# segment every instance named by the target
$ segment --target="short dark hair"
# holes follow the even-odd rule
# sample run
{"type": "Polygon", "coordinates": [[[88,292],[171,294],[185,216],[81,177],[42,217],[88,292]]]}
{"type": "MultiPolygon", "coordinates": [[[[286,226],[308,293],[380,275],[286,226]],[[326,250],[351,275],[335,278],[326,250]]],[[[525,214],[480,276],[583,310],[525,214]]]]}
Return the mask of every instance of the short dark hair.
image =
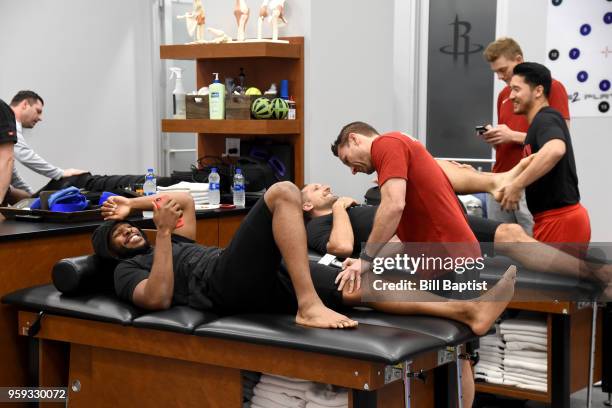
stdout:
{"type": "Polygon", "coordinates": [[[526,62],[516,65],[513,71],[513,75],[517,75],[523,77],[525,82],[531,86],[532,88],[540,85],[543,86],[544,94],[548,99],[550,92],[552,81],[550,70],[542,64],[531,62],[526,62]]]}
{"type": "Polygon", "coordinates": [[[356,121],[348,124],[343,127],[334,143],[331,145],[331,149],[334,155],[334,156],[338,157],[338,148],[343,145],[347,143],[348,139],[348,135],[351,133],[357,133],[362,134],[366,136],[375,136],[379,135],[378,131],[370,125],[364,122],[356,121]]]}
{"type": "Polygon", "coordinates": [[[14,107],[16,106],[24,100],[26,100],[32,105],[39,101],[44,105],[44,100],[36,92],[29,90],[20,90],[12,99],[10,105],[14,107]]]}

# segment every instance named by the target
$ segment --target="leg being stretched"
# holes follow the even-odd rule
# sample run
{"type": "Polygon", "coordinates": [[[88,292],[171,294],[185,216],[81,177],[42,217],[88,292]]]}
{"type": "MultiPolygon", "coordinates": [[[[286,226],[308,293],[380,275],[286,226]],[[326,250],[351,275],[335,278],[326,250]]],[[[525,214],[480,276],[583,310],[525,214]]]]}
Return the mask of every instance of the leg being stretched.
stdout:
{"type": "Polygon", "coordinates": [[[479,298],[467,301],[450,300],[428,292],[418,291],[412,292],[410,301],[369,302],[365,303],[361,301],[361,290],[349,294],[347,290],[343,290],[343,302],[350,306],[367,306],[379,311],[401,315],[428,315],[456,320],[469,326],[476,335],[485,335],[495,321],[513,298],[516,275],[516,267],[510,266],[498,283],[479,298]]]}
{"type": "Polygon", "coordinates": [[[501,224],[495,232],[494,241],[494,246],[496,253],[507,256],[517,261],[526,268],[538,272],[551,273],[595,281],[605,288],[607,296],[612,295],[612,264],[595,264],[573,256],[552,246],[540,242],[531,237],[517,224],[501,224]]]}
{"type": "Polygon", "coordinates": [[[500,195],[499,190],[503,187],[508,184],[522,172],[533,159],[533,155],[522,160],[512,169],[506,172],[500,173],[480,172],[469,166],[464,166],[451,162],[443,160],[437,160],[438,165],[440,166],[448,178],[455,192],[459,194],[469,194],[481,192],[486,192],[492,194],[497,200],[500,195]]]}
{"type": "Polygon", "coordinates": [[[284,260],[296,294],[298,306],[298,311],[296,317],[296,322],[301,325],[324,328],[344,328],[357,326],[356,322],[326,307],[322,302],[315,290],[310,273],[307,252],[307,242],[306,233],[303,221],[301,194],[300,190],[294,185],[288,182],[275,183],[265,194],[264,199],[272,215],[272,226],[275,242],[284,260]]]}

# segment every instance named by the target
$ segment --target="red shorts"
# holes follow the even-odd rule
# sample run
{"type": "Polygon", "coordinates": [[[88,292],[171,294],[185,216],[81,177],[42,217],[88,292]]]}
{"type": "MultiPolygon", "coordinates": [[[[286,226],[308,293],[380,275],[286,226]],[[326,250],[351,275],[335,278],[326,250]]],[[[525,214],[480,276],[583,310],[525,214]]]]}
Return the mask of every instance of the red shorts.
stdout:
{"type": "MultiPolygon", "coordinates": [[[[580,203],[542,212],[534,215],[534,222],[533,235],[536,240],[547,243],[564,243],[587,244],[583,247],[579,245],[575,248],[581,247],[578,252],[581,252],[587,248],[590,241],[591,235],[590,221],[587,211],[580,203]]],[[[576,252],[571,250],[567,252],[576,252]]]]}

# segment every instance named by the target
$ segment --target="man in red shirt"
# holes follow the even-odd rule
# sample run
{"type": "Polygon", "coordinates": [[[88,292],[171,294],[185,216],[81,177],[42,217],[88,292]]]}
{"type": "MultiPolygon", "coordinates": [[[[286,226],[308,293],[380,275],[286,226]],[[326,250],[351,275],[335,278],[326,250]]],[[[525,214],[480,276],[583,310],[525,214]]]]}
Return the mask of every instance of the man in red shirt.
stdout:
{"type": "Polygon", "coordinates": [[[344,127],[332,147],[332,152],[346,165],[351,168],[353,174],[360,172],[370,174],[376,171],[381,192],[381,202],[368,243],[374,253],[362,253],[362,259],[369,259],[381,249],[377,243],[387,243],[395,233],[404,242],[474,243],[477,249],[477,240],[470,228],[449,180],[435,160],[420,142],[409,136],[396,131],[381,135],[371,126],[363,122],[353,122],[344,127]]]}
{"type": "MultiPolygon", "coordinates": [[[[478,241],[469,226],[451,185],[442,169],[421,143],[409,136],[396,131],[380,135],[372,126],[363,122],[354,122],[344,126],[331,148],[334,155],[352,170],[353,174],[360,172],[370,174],[376,170],[381,193],[381,199],[368,240],[358,260],[348,258],[344,264],[345,269],[336,277],[339,291],[347,284],[350,292],[361,287],[361,274],[368,268],[361,263],[370,264],[395,233],[402,242],[423,243],[438,243],[431,246],[436,254],[426,253],[427,257],[449,256],[454,259],[462,257],[475,259],[481,256],[478,241]],[[444,247],[445,254],[440,255],[440,249],[444,247]]],[[[463,397],[465,406],[470,406],[473,398],[473,382],[472,387],[466,386],[463,397]]],[[[463,365],[464,378],[472,378],[471,369],[465,361],[463,365]]]]}
{"type": "MultiPolygon", "coordinates": [[[[496,149],[496,161],[492,172],[504,172],[514,167],[523,158],[523,145],[529,125],[525,115],[516,114],[513,109],[513,105],[509,98],[511,90],[509,86],[514,67],[523,62],[523,53],[518,43],[511,38],[500,38],[488,45],[484,52],[484,57],[489,63],[492,71],[496,74],[498,78],[506,83],[506,87],[498,95],[497,103],[498,125],[494,127],[488,124],[487,131],[483,134],[484,140],[496,149]]],[[[522,226],[530,236],[533,232],[533,218],[527,206],[524,193],[517,210],[509,211],[503,211],[497,201],[490,196],[487,205],[488,218],[503,222],[516,223],[522,226]]],[[[553,79],[550,92],[549,105],[559,111],[565,120],[569,122],[568,94],[560,82],[553,79]]]]}

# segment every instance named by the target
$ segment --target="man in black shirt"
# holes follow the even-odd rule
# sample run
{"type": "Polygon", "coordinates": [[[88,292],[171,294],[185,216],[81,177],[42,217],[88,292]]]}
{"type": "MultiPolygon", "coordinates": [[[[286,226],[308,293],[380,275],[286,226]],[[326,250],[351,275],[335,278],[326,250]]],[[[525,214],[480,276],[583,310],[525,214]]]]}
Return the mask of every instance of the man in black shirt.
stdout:
{"type": "Polygon", "coordinates": [[[6,197],[10,189],[10,184],[14,160],[13,153],[13,147],[17,140],[16,123],[14,113],[8,104],[1,100],[0,101],[0,204],[4,203],[6,197]]]}
{"type": "MultiPolygon", "coordinates": [[[[339,269],[308,262],[306,238],[299,189],[289,182],[281,182],[273,185],[249,212],[226,249],[199,246],[194,242],[196,226],[193,200],[186,194],[166,194],[170,199],[156,209],[152,201],[161,196],[128,199],[114,195],[104,203],[102,213],[108,221],[95,231],[92,238],[94,250],[99,256],[116,259],[118,263],[114,271],[115,291],[120,298],[143,308],[154,310],[165,309],[173,305],[184,304],[201,309],[211,309],[221,314],[259,311],[266,312],[295,312],[297,323],[310,326],[335,328],[354,327],[357,323],[327,308],[340,309],[347,306],[363,305],[360,291],[337,290],[336,279],[339,269]],[[150,246],[141,230],[124,221],[132,209],[153,210],[157,230],[155,247],[150,246]],[[280,270],[281,255],[287,266],[287,273],[280,270]],[[175,228],[180,215],[184,221],[183,227],[175,228]]],[[[437,302],[439,313],[430,314],[447,317],[466,323],[476,334],[484,334],[510,301],[514,291],[515,268],[510,268],[501,281],[480,299],[467,302],[437,302]],[[483,308],[479,305],[486,299],[495,300],[494,307],[483,308]]],[[[413,302],[386,302],[367,305],[383,311],[398,314],[418,313],[421,307],[413,302]]]]}
{"type": "MultiPolygon", "coordinates": [[[[564,252],[552,246],[543,244],[528,235],[518,224],[505,223],[467,215],[468,223],[481,245],[482,252],[488,256],[503,255],[511,258],[524,267],[533,271],[558,274],[593,280],[602,286],[604,298],[608,299],[612,294],[612,265],[593,264],[564,252]]],[[[349,197],[336,197],[329,186],[311,182],[302,189],[303,209],[308,220],[306,227],[309,248],[322,255],[329,253],[340,258],[358,257],[362,246],[368,239],[378,207],[374,205],[357,205],[356,201],[349,197]]],[[[395,236],[392,241],[400,241],[395,236]]]]}
{"type": "Polygon", "coordinates": [[[550,71],[543,65],[529,62],[516,65],[510,84],[511,90],[510,99],[513,103],[515,113],[525,114],[530,125],[525,139],[524,150],[525,157],[537,153],[537,157],[533,159],[523,173],[503,188],[502,208],[515,211],[521,191],[525,188],[528,207],[534,216],[534,238],[543,242],[562,242],[588,245],[591,233],[589,217],[586,209],[581,205],[574,157],[571,139],[567,125],[560,113],[547,105],[552,81],[550,71]]]}

